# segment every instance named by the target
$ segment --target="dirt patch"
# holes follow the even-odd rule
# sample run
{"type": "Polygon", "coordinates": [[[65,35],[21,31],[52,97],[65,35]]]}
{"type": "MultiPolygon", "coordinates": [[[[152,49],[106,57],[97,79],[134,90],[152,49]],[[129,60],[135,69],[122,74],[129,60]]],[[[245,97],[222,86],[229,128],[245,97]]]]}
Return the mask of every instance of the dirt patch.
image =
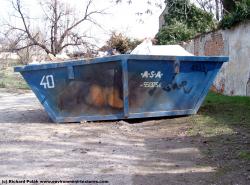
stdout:
{"type": "Polygon", "coordinates": [[[248,135],[240,134],[238,130],[234,135],[224,135],[216,137],[205,138],[201,136],[189,136],[188,131],[192,125],[190,117],[184,117],[167,119],[143,120],[136,120],[130,123],[124,121],[108,122],[89,122],[81,124],[60,124],[52,123],[35,97],[31,92],[8,92],[0,90],[0,184],[2,180],[77,180],[103,180],[115,185],[120,184],[141,184],[145,185],[180,184],[250,184],[250,165],[246,161],[231,157],[232,146],[245,147],[249,147],[249,139],[248,135]],[[242,137],[245,137],[245,145],[242,141],[242,137]],[[228,155],[223,156],[226,152],[228,155]],[[215,150],[219,152],[212,152],[215,150]]]}

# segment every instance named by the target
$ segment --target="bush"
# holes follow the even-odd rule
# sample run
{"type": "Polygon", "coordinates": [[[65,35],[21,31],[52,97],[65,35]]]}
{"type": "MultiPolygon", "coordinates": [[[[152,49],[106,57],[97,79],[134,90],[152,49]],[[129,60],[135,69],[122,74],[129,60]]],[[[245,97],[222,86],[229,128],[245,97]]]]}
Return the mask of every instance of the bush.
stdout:
{"type": "Polygon", "coordinates": [[[113,32],[110,38],[107,42],[106,45],[101,48],[101,50],[103,50],[116,49],[119,53],[124,54],[129,51],[133,50],[136,46],[142,42],[142,41],[135,39],[131,39],[124,35],[120,33],[117,33],[113,32]]]}
{"type": "Polygon", "coordinates": [[[226,14],[221,21],[219,25],[220,28],[224,29],[228,29],[236,25],[245,20],[250,20],[250,0],[243,0],[240,2],[234,2],[236,3],[235,10],[230,13],[226,14]]]}
{"type": "Polygon", "coordinates": [[[213,15],[202,10],[189,2],[189,0],[168,0],[167,3],[168,8],[168,12],[165,16],[165,20],[166,26],[161,29],[156,36],[157,39],[159,44],[172,44],[177,43],[181,41],[185,41],[190,39],[194,37],[196,34],[206,32],[211,30],[215,27],[215,23],[213,19],[213,15]]]}
{"type": "Polygon", "coordinates": [[[190,29],[184,24],[180,22],[176,22],[176,23],[167,27],[163,29],[158,33],[156,37],[158,41],[158,44],[162,45],[167,44],[175,44],[184,40],[187,40],[195,36],[195,31],[194,29],[190,29]]]}

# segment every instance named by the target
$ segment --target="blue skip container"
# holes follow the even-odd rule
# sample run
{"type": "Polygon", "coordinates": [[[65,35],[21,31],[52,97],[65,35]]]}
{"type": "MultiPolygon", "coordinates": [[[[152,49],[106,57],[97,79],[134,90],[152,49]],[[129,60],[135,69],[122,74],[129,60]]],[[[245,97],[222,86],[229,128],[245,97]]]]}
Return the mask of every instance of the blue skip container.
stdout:
{"type": "Polygon", "coordinates": [[[133,55],[117,55],[117,56],[89,59],[91,60],[80,60],[34,65],[28,65],[14,68],[15,72],[20,72],[47,112],[51,119],[55,122],[74,122],[100,120],[110,120],[152,117],[186,115],[195,114],[201,105],[223,63],[228,61],[228,57],[173,56],[133,55]]]}

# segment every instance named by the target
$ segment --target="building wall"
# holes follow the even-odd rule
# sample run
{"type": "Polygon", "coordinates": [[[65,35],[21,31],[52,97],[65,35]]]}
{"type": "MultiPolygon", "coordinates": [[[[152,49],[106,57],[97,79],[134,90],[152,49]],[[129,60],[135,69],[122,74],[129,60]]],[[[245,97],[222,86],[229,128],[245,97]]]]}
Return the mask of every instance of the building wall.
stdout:
{"type": "Polygon", "coordinates": [[[183,47],[190,52],[196,55],[219,56],[224,55],[229,56],[229,63],[224,63],[222,68],[216,79],[212,88],[212,90],[228,95],[233,95],[250,96],[250,21],[241,24],[231,29],[224,30],[220,30],[206,34],[201,35],[188,42],[183,44],[183,47]]]}
{"type": "Polygon", "coordinates": [[[163,27],[165,26],[165,15],[166,15],[168,11],[167,6],[165,8],[159,17],[159,30],[163,27]]]}

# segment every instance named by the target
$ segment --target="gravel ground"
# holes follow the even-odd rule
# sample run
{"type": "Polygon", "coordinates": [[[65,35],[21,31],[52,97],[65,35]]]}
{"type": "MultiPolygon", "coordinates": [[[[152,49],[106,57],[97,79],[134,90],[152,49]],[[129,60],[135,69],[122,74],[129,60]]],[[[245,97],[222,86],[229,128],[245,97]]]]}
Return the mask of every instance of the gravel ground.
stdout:
{"type": "MultiPolygon", "coordinates": [[[[22,92],[8,92],[1,90],[0,93],[0,183],[11,182],[7,184],[23,184],[16,182],[26,180],[26,184],[42,184],[41,181],[48,180],[53,181],[90,180],[100,181],[87,184],[142,185],[187,184],[193,185],[204,184],[244,184],[249,182],[246,176],[237,183],[236,177],[232,176],[223,178],[218,177],[219,168],[216,162],[210,162],[208,158],[203,155],[204,142],[198,137],[188,137],[186,132],[189,127],[189,117],[165,119],[138,120],[128,123],[124,121],[104,122],[96,122],[61,124],[52,123],[48,116],[34,96],[30,91],[22,92]]],[[[78,184],[75,182],[66,182],[62,184],[78,184]]]]}

